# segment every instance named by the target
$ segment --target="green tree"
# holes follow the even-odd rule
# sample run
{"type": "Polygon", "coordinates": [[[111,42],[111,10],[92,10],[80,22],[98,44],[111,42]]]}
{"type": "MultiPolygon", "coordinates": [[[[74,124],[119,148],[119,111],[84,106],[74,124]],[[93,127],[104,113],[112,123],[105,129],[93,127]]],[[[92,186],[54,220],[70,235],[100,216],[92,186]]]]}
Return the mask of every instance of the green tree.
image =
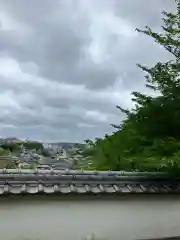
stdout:
{"type": "Polygon", "coordinates": [[[2,148],[0,148],[0,156],[7,155],[8,152],[9,151],[2,148]]]}
{"type": "Polygon", "coordinates": [[[180,144],[180,124],[179,120],[180,116],[180,0],[176,0],[177,10],[175,13],[162,12],[163,16],[162,20],[164,23],[161,34],[153,31],[148,27],[145,27],[145,30],[141,30],[137,29],[138,32],[145,34],[151,37],[167,51],[172,54],[171,60],[167,62],[159,62],[152,67],[151,68],[138,64],[138,67],[146,73],[145,77],[147,82],[146,86],[159,94],[157,97],[153,97],[137,92],[132,92],[132,99],[135,103],[135,108],[130,111],[117,106],[127,117],[119,126],[113,126],[118,130],[110,136],[105,136],[105,138],[96,140],[92,145],[95,153],[93,159],[99,169],[107,169],[109,168],[117,170],[122,169],[129,170],[127,169],[152,170],[173,170],[178,168],[180,162],[179,158],[180,144]]]}
{"type": "Polygon", "coordinates": [[[43,144],[39,142],[35,141],[26,141],[28,142],[23,142],[23,145],[29,149],[31,149],[44,150],[43,144]]]}
{"type": "Polygon", "coordinates": [[[12,152],[20,150],[20,145],[16,143],[12,143],[14,142],[10,143],[12,142],[8,143],[5,143],[1,145],[1,148],[5,150],[10,150],[12,152]]]}

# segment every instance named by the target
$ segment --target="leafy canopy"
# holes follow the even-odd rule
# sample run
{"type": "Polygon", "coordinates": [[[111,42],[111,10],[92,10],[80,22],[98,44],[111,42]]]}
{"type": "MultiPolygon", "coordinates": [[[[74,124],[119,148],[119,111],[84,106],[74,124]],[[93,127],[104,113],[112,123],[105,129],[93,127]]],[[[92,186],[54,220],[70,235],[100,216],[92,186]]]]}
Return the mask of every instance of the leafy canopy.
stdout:
{"type": "Polygon", "coordinates": [[[136,65],[145,73],[146,87],[157,93],[156,98],[139,92],[132,92],[132,100],[135,104],[135,108],[131,110],[123,109],[119,106],[116,107],[122,112],[126,114],[126,119],[117,126],[112,125],[117,129],[112,135],[107,135],[102,139],[97,139],[93,142],[87,141],[93,149],[91,156],[94,164],[98,169],[129,170],[135,169],[142,170],[174,171],[179,169],[180,161],[180,75],[180,0],[175,1],[177,8],[175,13],[162,12],[162,18],[163,24],[161,33],[157,33],[147,26],[144,30],[136,29],[137,31],[153,38],[155,42],[163,47],[170,53],[170,60],[166,62],[158,62],[152,67],[148,67],[140,64],[136,65]]]}

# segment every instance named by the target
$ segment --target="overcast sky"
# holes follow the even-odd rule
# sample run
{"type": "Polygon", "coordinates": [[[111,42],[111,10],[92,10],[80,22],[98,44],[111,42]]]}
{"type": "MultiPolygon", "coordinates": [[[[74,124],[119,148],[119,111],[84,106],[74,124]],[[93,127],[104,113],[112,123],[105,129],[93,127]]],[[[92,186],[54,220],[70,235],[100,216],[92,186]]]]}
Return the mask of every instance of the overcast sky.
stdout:
{"type": "Polygon", "coordinates": [[[145,91],[143,73],[136,67],[136,63],[151,65],[159,60],[168,59],[167,53],[150,38],[137,33],[135,29],[148,25],[157,31],[161,25],[161,10],[171,10],[175,7],[173,0],[79,0],[0,0],[0,136],[24,138],[47,141],[80,141],[96,137],[100,137],[113,130],[110,124],[120,122],[123,117],[115,107],[117,105],[127,108],[132,107],[131,98],[131,91],[145,91]]]}

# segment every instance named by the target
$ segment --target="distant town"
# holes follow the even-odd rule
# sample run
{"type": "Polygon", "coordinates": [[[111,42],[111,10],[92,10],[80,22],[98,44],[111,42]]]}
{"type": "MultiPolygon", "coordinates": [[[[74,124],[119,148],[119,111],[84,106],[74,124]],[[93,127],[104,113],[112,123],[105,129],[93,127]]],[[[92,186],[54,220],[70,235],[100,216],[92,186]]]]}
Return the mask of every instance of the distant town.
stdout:
{"type": "Polygon", "coordinates": [[[86,169],[91,167],[91,162],[88,156],[83,156],[83,151],[88,147],[86,144],[74,143],[66,143],[62,142],[58,143],[43,143],[35,141],[31,141],[27,140],[23,141],[16,138],[0,138],[0,168],[9,168],[32,169],[36,168],[39,169],[48,169],[46,170],[53,169],[59,170],[68,169],[86,169]]]}

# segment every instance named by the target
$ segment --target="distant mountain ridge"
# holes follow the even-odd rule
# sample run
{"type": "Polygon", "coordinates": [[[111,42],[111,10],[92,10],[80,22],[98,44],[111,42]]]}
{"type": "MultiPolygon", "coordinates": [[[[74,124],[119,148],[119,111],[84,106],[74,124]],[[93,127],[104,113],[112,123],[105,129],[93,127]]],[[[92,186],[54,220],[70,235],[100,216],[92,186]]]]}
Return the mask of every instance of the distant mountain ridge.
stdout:
{"type": "Polygon", "coordinates": [[[80,143],[66,142],[58,142],[54,143],[48,143],[51,144],[53,146],[54,145],[55,146],[59,146],[65,149],[68,148],[68,149],[71,148],[77,148],[75,147],[79,148],[85,146],[85,144],[80,143]]]}
{"type": "Polygon", "coordinates": [[[0,141],[3,142],[5,141],[10,142],[17,142],[15,143],[20,142],[24,143],[27,142],[25,143],[32,142],[39,143],[44,145],[49,144],[54,147],[61,147],[66,150],[74,148],[83,148],[85,145],[85,143],[69,142],[45,142],[41,141],[27,140],[19,140],[18,138],[14,137],[9,137],[5,138],[0,138],[0,141]]]}

